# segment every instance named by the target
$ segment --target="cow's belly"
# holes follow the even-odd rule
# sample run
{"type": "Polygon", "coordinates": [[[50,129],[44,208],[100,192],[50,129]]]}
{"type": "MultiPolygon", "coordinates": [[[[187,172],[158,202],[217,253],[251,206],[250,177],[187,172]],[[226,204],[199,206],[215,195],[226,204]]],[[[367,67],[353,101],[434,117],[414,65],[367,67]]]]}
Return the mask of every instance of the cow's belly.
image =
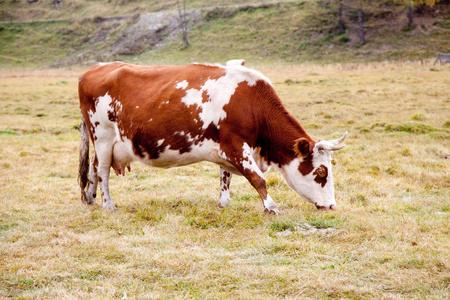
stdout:
{"type": "MultiPolygon", "coordinates": [[[[216,164],[228,171],[237,175],[242,175],[224,156],[220,154],[220,145],[211,140],[205,140],[195,145],[196,144],[191,145],[190,151],[180,153],[180,150],[170,149],[170,145],[160,152],[157,158],[150,158],[149,153],[143,157],[136,155],[133,150],[133,146],[131,141],[125,138],[118,138],[114,144],[113,148],[112,167],[116,170],[124,170],[125,167],[129,167],[132,162],[137,161],[153,167],[164,168],[168,168],[187,165],[204,161],[208,161],[216,164]]],[[[251,153],[259,169],[264,173],[270,168],[267,162],[261,158],[259,149],[257,149],[251,153]]]]}
{"type": "Polygon", "coordinates": [[[216,163],[223,162],[219,155],[219,144],[214,142],[210,140],[208,140],[195,145],[191,145],[190,151],[180,153],[180,150],[172,149],[168,146],[162,151],[159,153],[159,157],[156,159],[145,159],[141,162],[155,167],[166,168],[181,166],[187,165],[203,161],[208,161],[216,163]]]}
{"type": "Polygon", "coordinates": [[[113,168],[120,168],[124,166],[129,166],[130,162],[138,161],[149,166],[161,168],[168,168],[187,165],[203,161],[209,161],[221,165],[228,165],[232,167],[227,161],[220,157],[219,153],[220,147],[218,143],[208,140],[201,142],[196,145],[192,145],[190,151],[185,151],[182,153],[178,150],[170,148],[170,145],[158,153],[158,158],[151,158],[149,154],[144,155],[144,157],[135,154],[133,150],[133,146],[131,141],[127,139],[118,139],[113,146],[113,168]]]}

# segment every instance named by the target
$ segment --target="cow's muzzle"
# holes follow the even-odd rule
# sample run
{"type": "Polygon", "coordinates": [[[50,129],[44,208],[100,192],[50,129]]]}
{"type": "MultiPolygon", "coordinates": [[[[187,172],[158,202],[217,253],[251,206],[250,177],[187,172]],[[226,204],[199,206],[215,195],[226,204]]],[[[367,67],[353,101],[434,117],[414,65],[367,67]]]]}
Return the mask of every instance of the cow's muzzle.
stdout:
{"type": "Polygon", "coordinates": [[[319,205],[316,203],[315,204],[316,208],[320,210],[324,210],[328,209],[332,210],[335,209],[336,205],[330,204],[332,205],[327,206],[323,206],[319,205]]]}

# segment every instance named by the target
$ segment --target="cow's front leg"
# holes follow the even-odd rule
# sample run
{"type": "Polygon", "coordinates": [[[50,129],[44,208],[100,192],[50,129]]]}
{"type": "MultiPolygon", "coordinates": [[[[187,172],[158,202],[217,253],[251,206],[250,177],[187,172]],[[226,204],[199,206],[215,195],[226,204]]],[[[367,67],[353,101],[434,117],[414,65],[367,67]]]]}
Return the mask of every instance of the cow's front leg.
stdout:
{"type": "Polygon", "coordinates": [[[112,161],[112,145],[109,145],[109,143],[97,143],[96,146],[96,153],[98,161],[98,168],[97,170],[98,180],[100,187],[102,199],[102,205],[103,209],[107,209],[113,211],[116,209],[111,199],[109,188],[110,169],[112,161]]]}
{"type": "Polygon", "coordinates": [[[94,153],[91,160],[89,174],[88,187],[85,193],[86,197],[86,203],[89,205],[94,204],[96,201],[96,196],[98,184],[98,176],[97,171],[98,165],[98,161],[95,151],[94,153]]]}
{"type": "Polygon", "coordinates": [[[265,211],[269,213],[279,214],[279,210],[277,208],[275,203],[270,196],[267,191],[266,181],[265,180],[262,172],[255,161],[251,153],[251,150],[247,143],[243,143],[243,145],[239,152],[238,148],[231,151],[229,156],[225,153],[227,157],[232,157],[230,161],[239,171],[252,185],[258,192],[260,196],[264,206],[265,211]]]}
{"type": "Polygon", "coordinates": [[[226,207],[230,202],[230,195],[229,190],[231,178],[232,174],[221,167],[220,170],[220,183],[221,187],[220,194],[220,206],[222,207],[226,207]]]}

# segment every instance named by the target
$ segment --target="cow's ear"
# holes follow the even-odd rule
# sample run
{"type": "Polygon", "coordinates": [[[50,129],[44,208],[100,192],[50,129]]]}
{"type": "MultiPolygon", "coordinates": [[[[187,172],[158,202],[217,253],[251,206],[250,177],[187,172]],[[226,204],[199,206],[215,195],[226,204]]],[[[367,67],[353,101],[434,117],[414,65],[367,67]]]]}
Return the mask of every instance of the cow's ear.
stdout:
{"type": "Polygon", "coordinates": [[[308,156],[312,150],[312,143],[310,143],[307,139],[303,138],[302,138],[295,140],[295,145],[294,150],[296,154],[301,156],[304,157],[308,156]]]}

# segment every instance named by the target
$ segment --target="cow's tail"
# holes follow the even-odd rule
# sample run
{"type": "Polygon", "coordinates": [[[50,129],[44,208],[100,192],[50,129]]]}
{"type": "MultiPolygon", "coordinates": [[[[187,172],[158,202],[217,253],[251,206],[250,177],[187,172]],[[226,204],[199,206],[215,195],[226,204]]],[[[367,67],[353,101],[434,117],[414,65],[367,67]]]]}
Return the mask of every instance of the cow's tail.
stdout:
{"type": "Polygon", "coordinates": [[[83,116],[81,119],[81,124],[80,128],[81,132],[81,137],[79,157],[79,165],[78,180],[81,190],[81,198],[82,202],[87,203],[87,197],[86,199],[85,189],[87,185],[88,181],[89,159],[89,135],[87,127],[84,121],[83,116]]]}

